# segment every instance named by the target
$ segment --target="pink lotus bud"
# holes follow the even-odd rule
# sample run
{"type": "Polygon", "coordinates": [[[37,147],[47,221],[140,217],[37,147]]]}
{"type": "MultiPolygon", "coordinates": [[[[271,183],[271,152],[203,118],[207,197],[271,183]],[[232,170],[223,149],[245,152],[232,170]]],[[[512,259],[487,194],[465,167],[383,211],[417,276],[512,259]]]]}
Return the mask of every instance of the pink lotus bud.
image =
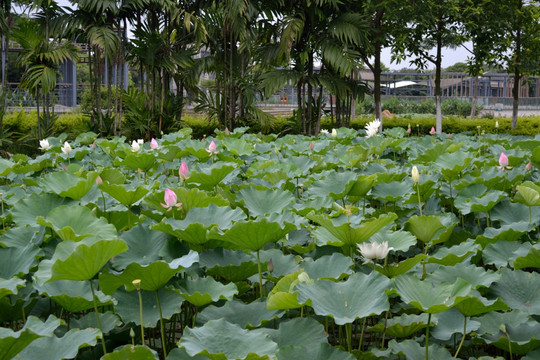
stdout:
{"type": "Polygon", "coordinates": [[[450,133],[448,133],[448,138],[451,139],[452,138],[452,134],[450,133]]]}
{"type": "Polygon", "coordinates": [[[96,179],[96,184],[99,185],[103,183],[103,181],[101,177],[99,175],[96,179]]]}
{"type": "Polygon", "coordinates": [[[411,134],[412,131],[410,125],[409,126],[407,129],[407,133],[410,134],[411,134]]]}
{"type": "Polygon", "coordinates": [[[211,156],[218,153],[216,150],[216,145],[213,140],[210,144],[208,148],[209,149],[205,149],[209,154],[209,156],[211,156]]]}
{"type": "Polygon", "coordinates": [[[96,144],[94,141],[92,144],[92,149],[96,149],[96,144]]]}
{"type": "Polygon", "coordinates": [[[159,145],[155,138],[152,138],[151,140],[150,147],[151,149],[155,149],[159,147],[159,145]]]}
{"type": "Polygon", "coordinates": [[[429,133],[432,135],[436,133],[436,131],[434,127],[432,127],[429,133]]]}
{"type": "Polygon", "coordinates": [[[314,145],[313,141],[310,141],[309,146],[308,146],[311,151],[314,149],[314,145]]]}
{"type": "Polygon", "coordinates": [[[177,196],[175,192],[168,188],[166,188],[165,191],[164,198],[165,204],[161,203],[161,206],[165,208],[169,211],[175,206],[179,208],[182,204],[181,203],[177,203],[177,196]]]}
{"type": "Polygon", "coordinates": [[[509,162],[507,157],[504,152],[502,152],[499,158],[499,163],[501,168],[507,167],[509,162]]]}
{"type": "Polygon", "coordinates": [[[227,137],[228,135],[229,137],[230,133],[227,127],[226,127],[224,132],[227,137]]]}
{"type": "Polygon", "coordinates": [[[62,164],[62,171],[66,171],[66,167],[65,164],[62,164]]]}
{"type": "Polygon", "coordinates": [[[532,169],[532,163],[533,162],[529,161],[526,166],[526,168],[525,166],[526,171],[531,171],[532,169]]]}
{"type": "Polygon", "coordinates": [[[183,161],[179,169],[179,176],[180,180],[184,181],[187,179],[189,174],[189,170],[187,165],[185,161],[183,161]]]}
{"type": "Polygon", "coordinates": [[[274,269],[274,265],[272,259],[270,259],[267,265],[267,270],[271,273],[272,273],[274,269]]]}

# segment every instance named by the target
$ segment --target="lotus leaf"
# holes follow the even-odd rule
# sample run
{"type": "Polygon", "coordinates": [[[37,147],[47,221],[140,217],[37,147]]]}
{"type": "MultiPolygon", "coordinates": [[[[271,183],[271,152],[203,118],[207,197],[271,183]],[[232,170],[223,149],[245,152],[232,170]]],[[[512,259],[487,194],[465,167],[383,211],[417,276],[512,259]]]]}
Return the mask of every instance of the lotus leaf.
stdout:
{"type": "Polygon", "coordinates": [[[19,288],[23,287],[25,285],[25,281],[15,277],[14,277],[10,279],[4,279],[0,278],[0,299],[8,295],[17,294],[19,288]]]}
{"type": "Polygon", "coordinates": [[[219,307],[211,305],[207,307],[197,315],[197,321],[204,323],[210,320],[224,319],[230,323],[238,325],[243,328],[256,328],[272,320],[283,316],[284,312],[275,310],[267,310],[266,301],[255,301],[249,304],[245,304],[240,301],[234,300],[226,302],[223,306],[219,307]]]}
{"type": "MultiPolygon", "coordinates": [[[[88,310],[93,308],[93,299],[89,282],[64,280],[60,280],[47,283],[42,285],[36,284],[34,285],[40,294],[45,295],[60,305],[66,310],[72,312],[78,312],[88,310]]],[[[98,305],[111,305],[114,303],[114,299],[109,296],[104,295],[101,291],[95,289],[96,301],[98,305]]]]}
{"type": "Polygon", "coordinates": [[[278,189],[272,190],[258,190],[253,187],[248,187],[240,190],[239,195],[243,200],[248,211],[251,216],[255,217],[277,212],[277,213],[281,213],[283,209],[293,203],[295,199],[293,195],[289,192],[278,189]]]}
{"type": "Polygon", "coordinates": [[[99,187],[99,189],[108,194],[119,202],[123,205],[129,208],[139,201],[150,191],[147,187],[143,186],[138,186],[136,187],[131,185],[117,184],[110,184],[102,183],[99,187]]]}
{"type": "Polygon", "coordinates": [[[101,332],[97,329],[72,329],[66,333],[61,337],[52,336],[48,337],[42,337],[35,340],[24,349],[21,352],[18,356],[21,360],[32,360],[37,359],[46,360],[67,359],[76,357],[80,348],[96,345],[97,339],[102,337],[101,332]],[[43,350],[47,348],[47,352],[43,350]]]}
{"type": "Polygon", "coordinates": [[[0,248],[0,278],[9,279],[14,276],[21,277],[29,273],[31,267],[36,265],[38,257],[43,256],[43,252],[37,245],[30,243],[27,246],[18,248],[0,248]]]}
{"type": "Polygon", "coordinates": [[[157,360],[158,358],[157,353],[146,346],[140,345],[126,345],[116,349],[111,353],[109,353],[102,357],[101,360],[123,360],[127,359],[132,360],[157,360]]]}
{"type": "Polygon", "coordinates": [[[502,276],[500,280],[492,285],[490,289],[495,295],[500,297],[507,305],[513,309],[517,309],[529,314],[534,315],[540,314],[540,274],[534,273],[529,273],[519,270],[501,269],[502,276]]]}
{"type": "Polygon", "coordinates": [[[85,179],[67,172],[55,172],[49,174],[42,179],[40,183],[48,192],[52,192],[62,197],[68,197],[75,200],[79,200],[90,191],[91,188],[95,185],[95,181],[98,175],[96,172],[88,172],[85,179]]]}
{"type": "MultiPolygon", "coordinates": [[[[415,360],[422,359],[426,358],[426,349],[417,342],[413,340],[406,340],[398,343],[394,340],[391,340],[388,345],[394,354],[401,354],[405,355],[407,360],[415,360]]],[[[450,360],[454,359],[454,358],[447,349],[436,344],[428,345],[429,359],[446,360],[450,360]]]]}
{"type": "MultiPolygon", "coordinates": [[[[438,315],[437,319],[437,323],[430,333],[436,339],[445,341],[450,339],[454,334],[463,334],[465,317],[457,310],[452,308],[438,315]]],[[[480,326],[480,322],[473,320],[468,320],[466,326],[466,334],[477,330],[480,326]]]]}
{"type": "Polygon", "coordinates": [[[228,283],[226,286],[209,277],[204,278],[194,279],[183,279],[179,281],[178,286],[179,292],[182,297],[192,304],[199,307],[217,301],[221,299],[226,300],[231,300],[238,292],[237,286],[233,283],[228,283]]]}
{"type": "Polygon", "coordinates": [[[147,265],[160,259],[159,252],[164,246],[169,236],[159,231],[153,231],[148,226],[138,225],[121,234],[120,238],[125,241],[129,248],[126,252],[122,253],[115,257],[113,267],[118,270],[124,269],[130,264],[135,262],[143,266],[147,265]]]}
{"type": "MultiPolygon", "coordinates": [[[[419,315],[413,315],[405,314],[398,316],[392,318],[387,320],[386,329],[386,333],[391,336],[399,338],[403,338],[408,337],[421,330],[427,327],[428,319],[428,313],[424,313],[419,315]]],[[[384,331],[385,327],[383,321],[369,328],[369,331],[374,332],[378,332],[380,333],[384,331]]],[[[430,326],[434,326],[433,322],[430,326]]]]}

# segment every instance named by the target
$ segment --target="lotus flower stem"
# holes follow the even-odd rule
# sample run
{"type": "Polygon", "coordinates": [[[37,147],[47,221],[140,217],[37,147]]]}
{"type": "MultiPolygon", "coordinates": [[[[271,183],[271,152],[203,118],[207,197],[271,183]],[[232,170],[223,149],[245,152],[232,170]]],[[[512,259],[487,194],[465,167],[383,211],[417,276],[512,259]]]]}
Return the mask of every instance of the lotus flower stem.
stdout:
{"type": "Polygon", "coordinates": [[[104,333],[103,333],[99,314],[97,306],[96,297],[92,280],[89,280],[91,289],[93,302],[95,314],[96,314],[96,318],[98,326],[99,329],[102,334],[102,338],[101,341],[104,353],[105,354],[107,354],[106,346],[105,344],[104,333]]]}
{"type": "Polygon", "coordinates": [[[351,353],[352,351],[352,323],[347,323],[346,325],[345,323],[345,328],[347,339],[347,344],[348,352],[351,353]]]}
{"type": "Polygon", "coordinates": [[[417,182],[416,186],[417,184],[417,193],[419,205],[420,216],[422,216],[422,206],[420,192],[419,185],[417,182]]]}
{"type": "Polygon", "coordinates": [[[142,296],[140,288],[140,285],[136,287],[138,295],[139,303],[140,322],[141,332],[141,343],[144,347],[145,343],[144,330],[143,315],[142,296]]]}
{"type": "Polygon", "coordinates": [[[454,358],[458,358],[457,357],[464,342],[466,335],[466,330],[467,318],[468,317],[464,316],[464,323],[463,336],[461,340],[457,350],[454,356],[454,358]]]}
{"type": "Polygon", "coordinates": [[[362,347],[364,333],[367,319],[367,317],[364,317],[362,324],[361,332],[359,342],[358,350],[361,351],[361,347],[362,347]]]}
{"type": "MultiPolygon", "coordinates": [[[[3,230],[5,230],[5,226],[4,213],[4,204],[2,196],[2,193],[0,193],[1,213],[2,211],[2,220],[3,230]]],[[[529,222],[530,224],[530,221],[529,222]]]]}
{"type": "Polygon", "coordinates": [[[425,359],[428,360],[429,360],[429,333],[431,317],[431,313],[429,313],[428,316],[428,321],[426,330],[426,334],[425,351],[426,355],[425,359]]]}
{"type": "Polygon", "coordinates": [[[257,252],[257,261],[258,267],[259,283],[260,293],[260,297],[263,298],[263,292],[262,275],[262,271],[261,267],[260,254],[258,249],[257,252]]]}
{"type": "Polygon", "coordinates": [[[156,299],[158,307],[158,309],[160,317],[160,327],[162,346],[164,358],[168,357],[167,356],[166,345],[165,337],[164,324],[163,320],[162,311],[159,298],[159,294],[157,290],[156,293],[156,299]]]}
{"type": "Polygon", "coordinates": [[[384,326],[382,337],[381,345],[381,349],[384,349],[385,342],[385,338],[387,326],[387,322],[389,313],[389,309],[388,311],[387,309],[385,317],[384,326]]]}

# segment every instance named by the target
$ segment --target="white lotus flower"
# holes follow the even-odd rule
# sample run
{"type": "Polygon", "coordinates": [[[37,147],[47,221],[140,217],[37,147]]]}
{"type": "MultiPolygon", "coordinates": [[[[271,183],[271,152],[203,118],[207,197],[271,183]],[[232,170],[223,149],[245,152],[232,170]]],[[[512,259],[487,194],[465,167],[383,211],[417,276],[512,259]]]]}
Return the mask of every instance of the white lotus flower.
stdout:
{"type": "Polygon", "coordinates": [[[415,184],[419,182],[419,178],[420,178],[419,172],[416,166],[413,166],[411,173],[411,176],[415,184]]]}
{"type": "Polygon", "coordinates": [[[333,138],[337,138],[337,130],[334,128],[333,127],[331,134],[331,135],[333,138]]]}
{"type": "Polygon", "coordinates": [[[366,137],[370,137],[375,136],[378,134],[379,129],[381,125],[381,121],[377,119],[365,125],[366,137]]]}
{"type": "Polygon", "coordinates": [[[386,241],[379,243],[375,242],[374,240],[369,243],[362,243],[357,245],[362,256],[369,261],[375,259],[384,259],[388,254],[390,250],[394,250],[394,248],[388,246],[388,242],[386,241]]]}
{"type": "Polygon", "coordinates": [[[51,147],[47,139],[40,140],[40,145],[39,149],[40,149],[44,151],[49,150],[51,147]]]}
{"type": "Polygon", "coordinates": [[[138,141],[133,140],[131,145],[133,153],[134,152],[138,152],[140,149],[140,145],[138,141]]]}
{"type": "Polygon", "coordinates": [[[327,134],[330,132],[326,129],[321,129],[320,132],[322,134],[327,134]]]}
{"type": "Polygon", "coordinates": [[[142,139],[138,139],[137,142],[139,145],[143,145],[144,144],[144,140],[142,139]]]}
{"type": "Polygon", "coordinates": [[[62,152],[67,155],[69,155],[69,154],[72,150],[71,146],[70,145],[67,141],[65,141],[63,146],[61,148],[62,152]]]}

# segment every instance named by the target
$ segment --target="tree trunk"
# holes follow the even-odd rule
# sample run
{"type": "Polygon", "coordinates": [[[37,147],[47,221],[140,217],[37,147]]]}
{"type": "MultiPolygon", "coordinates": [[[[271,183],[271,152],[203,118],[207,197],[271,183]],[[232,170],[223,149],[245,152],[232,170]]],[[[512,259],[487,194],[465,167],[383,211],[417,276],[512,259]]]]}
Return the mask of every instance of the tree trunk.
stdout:
{"type": "Polygon", "coordinates": [[[520,72],[518,66],[514,66],[514,84],[512,92],[513,94],[512,120],[511,128],[516,130],[517,125],[518,109],[519,103],[519,99],[520,77],[520,72]]]}
{"type": "Polygon", "coordinates": [[[38,136],[39,140],[43,139],[42,138],[41,126],[40,115],[39,106],[40,108],[39,97],[40,94],[39,89],[39,84],[38,87],[36,90],[36,100],[37,118],[38,136]]]}
{"type": "MultiPolygon", "coordinates": [[[[307,111],[307,122],[308,124],[307,133],[310,134],[312,133],[313,117],[313,112],[312,108],[313,102],[313,90],[312,81],[308,82],[307,111]]],[[[313,74],[313,70],[314,66],[313,61],[313,51],[310,50],[308,54],[308,77],[311,81],[313,74]]]]}
{"type": "Polygon", "coordinates": [[[441,89],[441,79],[442,45],[442,33],[444,24],[440,19],[438,23],[437,39],[436,67],[435,90],[436,112],[436,133],[441,135],[442,131],[442,112],[441,89]]]}
{"type": "Polygon", "coordinates": [[[2,76],[1,83],[2,81],[2,95],[0,105],[0,130],[2,130],[4,113],[6,109],[6,101],[8,88],[7,83],[7,75],[9,47],[9,32],[4,35],[3,33],[1,38],[0,53],[4,58],[5,63],[1,70],[2,76]]]}

